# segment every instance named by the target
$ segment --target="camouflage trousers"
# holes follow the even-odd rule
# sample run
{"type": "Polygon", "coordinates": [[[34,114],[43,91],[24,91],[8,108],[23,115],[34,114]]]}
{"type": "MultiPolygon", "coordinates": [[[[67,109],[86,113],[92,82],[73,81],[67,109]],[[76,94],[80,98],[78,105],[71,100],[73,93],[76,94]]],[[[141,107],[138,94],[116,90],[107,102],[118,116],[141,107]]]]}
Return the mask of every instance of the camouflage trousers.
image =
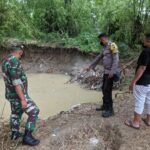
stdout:
{"type": "Polygon", "coordinates": [[[21,120],[23,113],[25,113],[29,116],[28,117],[27,121],[25,125],[25,129],[30,130],[28,131],[33,131],[35,128],[37,118],[38,120],[39,109],[36,105],[31,99],[30,97],[26,96],[25,95],[27,103],[27,107],[24,111],[22,108],[22,106],[20,100],[16,98],[17,99],[9,99],[9,100],[11,107],[11,113],[10,122],[11,130],[14,131],[19,131],[19,127],[20,127],[21,120]]]}

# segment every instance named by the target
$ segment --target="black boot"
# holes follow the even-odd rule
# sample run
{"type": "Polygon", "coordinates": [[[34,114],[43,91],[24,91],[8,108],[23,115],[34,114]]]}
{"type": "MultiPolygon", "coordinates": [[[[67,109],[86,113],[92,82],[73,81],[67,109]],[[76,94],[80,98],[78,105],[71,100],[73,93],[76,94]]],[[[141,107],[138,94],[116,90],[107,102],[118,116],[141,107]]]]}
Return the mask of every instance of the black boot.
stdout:
{"type": "Polygon", "coordinates": [[[41,142],[37,139],[36,139],[32,136],[32,132],[27,130],[25,130],[25,133],[23,137],[23,142],[22,142],[24,145],[35,146],[39,144],[41,142]]]}
{"type": "Polygon", "coordinates": [[[114,116],[114,110],[112,109],[108,109],[110,110],[106,110],[102,113],[102,117],[107,118],[113,116],[114,116]]]}
{"type": "Polygon", "coordinates": [[[11,140],[17,140],[24,135],[18,131],[12,131],[11,138],[11,140]]]}
{"type": "Polygon", "coordinates": [[[96,108],[96,111],[104,111],[105,109],[104,105],[103,104],[100,108],[96,108]]]}

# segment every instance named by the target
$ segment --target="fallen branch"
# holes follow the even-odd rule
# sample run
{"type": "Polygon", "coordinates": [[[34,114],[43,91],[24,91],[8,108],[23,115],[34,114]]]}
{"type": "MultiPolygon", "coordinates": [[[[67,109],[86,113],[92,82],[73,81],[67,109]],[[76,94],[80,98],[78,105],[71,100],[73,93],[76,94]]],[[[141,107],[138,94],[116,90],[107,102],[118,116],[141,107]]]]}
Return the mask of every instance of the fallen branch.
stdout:
{"type": "Polygon", "coordinates": [[[122,72],[123,71],[130,66],[135,62],[137,61],[137,58],[136,58],[132,60],[127,63],[128,64],[123,65],[123,68],[122,66],[120,71],[122,72]]]}
{"type": "Polygon", "coordinates": [[[120,92],[119,94],[119,92],[115,94],[115,98],[119,97],[118,96],[118,95],[131,94],[131,92],[130,91],[126,91],[124,92],[120,92]]]}

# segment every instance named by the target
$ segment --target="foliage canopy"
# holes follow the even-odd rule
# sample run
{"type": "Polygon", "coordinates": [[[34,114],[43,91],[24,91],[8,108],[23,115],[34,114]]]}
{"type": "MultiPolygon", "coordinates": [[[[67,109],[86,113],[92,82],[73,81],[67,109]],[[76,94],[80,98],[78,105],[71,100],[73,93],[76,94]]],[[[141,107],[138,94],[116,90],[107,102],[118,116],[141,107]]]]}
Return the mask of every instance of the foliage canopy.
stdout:
{"type": "Polygon", "coordinates": [[[33,0],[35,1],[27,0],[0,0],[0,39],[1,43],[8,37],[23,39],[34,39],[38,40],[62,43],[66,45],[73,45],[81,47],[81,49],[88,51],[96,51],[99,49],[99,45],[97,41],[97,36],[99,32],[105,32],[110,35],[112,39],[118,42],[120,46],[124,49],[133,48],[137,48],[142,38],[144,32],[150,31],[150,1],[148,0],[87,0],[33,0]]]}

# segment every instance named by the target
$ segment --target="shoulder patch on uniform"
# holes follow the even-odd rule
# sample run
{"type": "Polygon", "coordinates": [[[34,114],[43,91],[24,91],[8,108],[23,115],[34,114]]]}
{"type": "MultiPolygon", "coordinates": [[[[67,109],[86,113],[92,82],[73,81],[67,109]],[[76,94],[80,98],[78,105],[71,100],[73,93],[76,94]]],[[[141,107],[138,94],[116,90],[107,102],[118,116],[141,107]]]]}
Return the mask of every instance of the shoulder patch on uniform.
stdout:
{"type": "Polygon", "coordinates": [[[116,53],[120,52],[118,51],[118,47],[115,43],[111,43],[110,47],[110,51],[111,50],[113,54],[116,53]]]}

